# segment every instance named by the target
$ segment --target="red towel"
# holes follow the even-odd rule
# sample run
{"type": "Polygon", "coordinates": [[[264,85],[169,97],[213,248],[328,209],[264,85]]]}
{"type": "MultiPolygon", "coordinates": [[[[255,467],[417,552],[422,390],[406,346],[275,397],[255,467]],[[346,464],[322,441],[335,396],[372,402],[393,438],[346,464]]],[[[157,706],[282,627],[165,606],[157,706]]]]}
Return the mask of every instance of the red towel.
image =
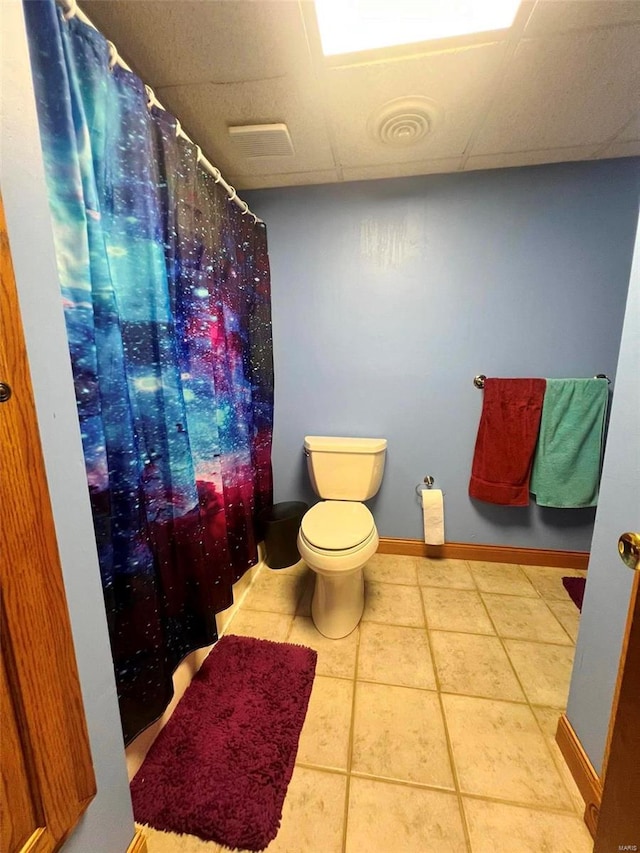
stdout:
{"type": "Polygon", "coordinates": [[[483,407],[476,442],[469,489],[469,496],[491,503],[515,506],[529,505],[529,482],[534,452],[536,445],[546,384],[545,379],[494,379],[486,378],[484,385],[483,407]]]}

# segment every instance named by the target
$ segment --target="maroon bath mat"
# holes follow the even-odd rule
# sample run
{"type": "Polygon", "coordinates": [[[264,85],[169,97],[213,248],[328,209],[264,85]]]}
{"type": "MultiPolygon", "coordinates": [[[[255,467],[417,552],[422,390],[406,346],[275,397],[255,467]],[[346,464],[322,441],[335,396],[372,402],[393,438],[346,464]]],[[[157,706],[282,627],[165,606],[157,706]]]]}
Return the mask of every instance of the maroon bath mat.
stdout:
{"type": "Polygon", "coordinates": [[[581,611],[582,607],[586,582],[585,578],[568,576],[561,579],[564,586],[577,608],[581,611]]]}
{"type": "Polygon", "coordinates": [[[278,833],[286,791],[292,775],[300,732],[303,726],[314,677],[317,652],[301,646],[230,635],[219,640],[186,691],[167,725],[161,732],[131,784],[135,820],[159,830],[190,834],[234,848],[262,851],[278,833]]]}

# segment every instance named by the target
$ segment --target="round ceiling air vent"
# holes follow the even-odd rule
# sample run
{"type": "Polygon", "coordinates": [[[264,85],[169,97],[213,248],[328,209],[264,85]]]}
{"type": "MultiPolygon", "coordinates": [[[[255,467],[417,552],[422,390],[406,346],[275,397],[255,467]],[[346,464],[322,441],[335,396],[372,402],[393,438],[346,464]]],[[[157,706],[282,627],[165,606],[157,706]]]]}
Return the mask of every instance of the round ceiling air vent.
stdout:
{"type": "Polygon", "coordinates": [[[397,147],[403,147],[415,144],[421,140],[432,131],[439,117],[440,109],[434,101],[422,96],[414,96],[395,99],[386,103],[375,113],[371,117],[368,124],[370,133],[378,142],[397,147]]]}

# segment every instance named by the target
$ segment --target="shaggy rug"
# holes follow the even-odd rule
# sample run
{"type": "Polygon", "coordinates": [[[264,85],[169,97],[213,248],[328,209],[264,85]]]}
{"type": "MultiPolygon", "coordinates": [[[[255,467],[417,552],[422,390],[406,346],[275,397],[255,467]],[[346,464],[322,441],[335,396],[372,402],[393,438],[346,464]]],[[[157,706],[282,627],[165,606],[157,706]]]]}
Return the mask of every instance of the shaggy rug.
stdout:
{"type": "Polygon", "coordinates": [[[277,834],[313,683],[317,653],[305,647],[232,635],[220,638],[188,688],[167,725],[159,735],[130,785],[136,821],[160,830],[189,834],[233,848],[262,851],[277,834]]]}
{"type": "Polygon", "coordinates": [[[586,582],[585,578],[568,576],[562,578],[562,582],[569,595],[576,606],[581,612],[582,606],[586,582]]]}

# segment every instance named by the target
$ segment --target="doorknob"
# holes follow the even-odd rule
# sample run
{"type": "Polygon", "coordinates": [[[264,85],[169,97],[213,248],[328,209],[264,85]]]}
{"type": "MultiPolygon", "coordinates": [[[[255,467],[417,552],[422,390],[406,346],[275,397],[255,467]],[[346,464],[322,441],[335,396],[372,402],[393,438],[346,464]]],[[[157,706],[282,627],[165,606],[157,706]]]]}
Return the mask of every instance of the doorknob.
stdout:
{"type": "Polygon", "coordinates": [[[7,402],[10,398],[12,393],[12,389],[8,384],[4,382],[0,382],[0,403],[7,402]]]}
{"type": "Polygon", "coordinates": [[[619,537],[618,544],[618,551],[623,562],[630,568],[634,570],[640,570],[640,534],[633,532],[626,532],[619,537]]]}

